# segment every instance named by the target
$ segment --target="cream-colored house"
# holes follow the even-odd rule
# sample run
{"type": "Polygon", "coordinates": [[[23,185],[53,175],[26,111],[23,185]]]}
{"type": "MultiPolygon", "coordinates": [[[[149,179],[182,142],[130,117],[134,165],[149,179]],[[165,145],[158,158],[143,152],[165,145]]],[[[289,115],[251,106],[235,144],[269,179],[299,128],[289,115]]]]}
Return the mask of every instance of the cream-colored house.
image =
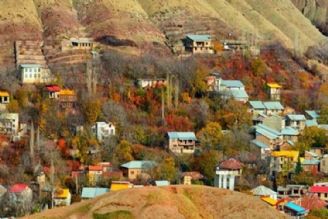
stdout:
{"type": "Polygon", "coordinates": [[[167,134],[168,140],[167,145],[168,149],[174,153],[179,154],[193,154],[196,148],[196,143],[197,139],[194,133],[195,132],[168,132],[167,134]]]}
{"type": "Polygon", "coordinates": [[[209,35],[196,35],[190,34],[186,36],[185,41],[185,51],[190,52],[194,54],[203,54],[207,53],[208,54],[212,54],[214,53],[214,49],[212,41],[212,37],[209,35]]]}
{"type": "Polygon", "coordinates": [[[121,167],[123,170],[123,175],[129,179],[130,180],[134,180],[138,178],[141,174],[151,170],[152,169],[156,166],[156,163],[153,161],[147,161],[149,160],[142,161],[134,160],[136,161],[131,161],[127,163],[121,165],[121,167]]]}
{"type": "Polygon", "coordinates": [[[50,81],[51,79],[50,73],[49,69],[47,69],[38,64],[21,64],[20,67],[21,80],[22,84],[31,84],[46,83],[50,81]]]}

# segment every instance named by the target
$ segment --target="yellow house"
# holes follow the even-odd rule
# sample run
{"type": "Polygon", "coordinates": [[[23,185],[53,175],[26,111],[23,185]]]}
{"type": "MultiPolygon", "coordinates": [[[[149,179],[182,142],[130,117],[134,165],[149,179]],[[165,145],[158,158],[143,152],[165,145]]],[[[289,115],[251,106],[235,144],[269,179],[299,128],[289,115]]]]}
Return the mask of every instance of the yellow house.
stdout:
{"type": "Polygon", "coordinates": [[[111,187],[111,191],[116,191],[128,189],[133,187],[133,184],[127,181],[112,181],[111,187]]]}
{"type": "Polygon", "coordinates": [[[267,83],[267,86],[269,94],[271,100],[280,100],[281,94],[281,90],[282,86],[277,83],[267,83]]]}
{"type": "Polygon", "coordinates": [[[8,92],[6,91],[0,91],[0,104],[8,104],[10,101],[9,95],[10,96],[8,92]]]}
{"type": "Polygon", "coordinates": [[[71,203],[71,194],[69,190],[70,189],[58,189],[55,191],[54,198],[54,205],[57,206],[69,206],[71,203]]]}
{"type": "Polygon", "coordinates": [[[289,171],[293,169],[294,169],[296,163],[297,163],[299,155],[299,151],[291,150],[284,150],[280,151],[273,151],[271,154],[271,158],[270,169],[273,171],[280,172],[284,170],[289,171]]]}

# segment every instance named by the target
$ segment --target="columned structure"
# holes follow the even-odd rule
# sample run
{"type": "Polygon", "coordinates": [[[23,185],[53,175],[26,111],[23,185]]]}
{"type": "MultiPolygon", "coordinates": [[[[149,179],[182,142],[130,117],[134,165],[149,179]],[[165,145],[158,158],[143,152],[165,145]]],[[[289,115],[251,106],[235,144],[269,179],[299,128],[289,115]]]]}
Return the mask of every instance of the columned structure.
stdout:
{"type": "Polygon", "coordinates": [[[216,174],[214,182],[214,186],[220,188],[225,189],[234,190],[235,186],[235,178],[240,176],[242,172],[242,167],[243,165],[238,161],[234,159],[224,160],[216,169],[216,174]]]}

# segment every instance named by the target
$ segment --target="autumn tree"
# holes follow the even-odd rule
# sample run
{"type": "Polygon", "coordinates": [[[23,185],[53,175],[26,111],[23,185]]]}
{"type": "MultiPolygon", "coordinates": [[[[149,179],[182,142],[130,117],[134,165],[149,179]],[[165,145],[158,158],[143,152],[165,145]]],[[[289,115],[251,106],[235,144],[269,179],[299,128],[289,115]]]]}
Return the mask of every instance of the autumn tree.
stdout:
{"type": "Polygon", "coordinates": [[[321,124],[328,124],[328,105],[325,105],[321,108],[320,113],[320,117],[318,118],[318,122],[321,124]]]}
{"type": "Polygon", "coordinates": [[[317,127],[313,126],[314,127],[306,127],[300,136],[296,145],[299,150],[301,155],[303,155],[305,151],[310,149],[313,147],[326,147],[328,142],[328,138],[326,134],[326,131],[317,127]]]}
{"type": "Polygon", "coordinates": [[[95,99],[88,99],[83,105],[83,112],[85,116],[86,121],[88,124],[92,124],[96,122],[98,117],[100,116],[101,110],[101,103],[99,100],[95,99]]]}
{"type": "Polygon", "coordinates": [[[211,149],[209,148],[215,149],[217,148],[223,136],[222,134],[222,130],[220,124],[216,122],[209,122],[204,128],[199,131],[197,135],[199,140],[200,140],[202,147],[204,148],[211,149]]]}
{"type": "Polygon", "coordinates": [[[199,156],[195,158],[195,163],[194,165],[196,169],[200,170],[201,173],[206,177],[207,183],[211,185],[214,183],[215,171],[217,165],[218,165],[220,157],[217,151],[215,150],[204,150],[199,156]]]}
{"type": "Polygon", "coordinates": [[[193,96],[201,97],[202,96],[206,93],[208,87],[206,82],[205,79],[207,75],[207,73],[205,69],[199,68],[194,75],[193,79],[192,80],[192,88],[191,92],[193,96]]]}
{"type": "Polygon", "coordinates": [[[253,72],[255,76],[263,76],[266,70],[266,66],[264,62],[261,58],[255,58],[257,59],[252,60],[251,65],[252,72],[253,72]]]}

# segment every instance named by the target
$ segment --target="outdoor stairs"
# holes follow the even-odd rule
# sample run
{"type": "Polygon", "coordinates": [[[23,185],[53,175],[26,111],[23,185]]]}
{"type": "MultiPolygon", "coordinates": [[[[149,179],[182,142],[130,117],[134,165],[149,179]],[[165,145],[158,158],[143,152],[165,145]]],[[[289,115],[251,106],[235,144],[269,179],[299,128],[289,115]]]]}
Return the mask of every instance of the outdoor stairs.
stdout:
{"type": "Polygon", "coordinates": [[[44,55],[42,51],[43,41],[16,41],[15,44],[15,50],[16,66],[19,67],[19,65],[24,64],[38,64],[45,68],[47,67],[47,63],[44,55]]]}

